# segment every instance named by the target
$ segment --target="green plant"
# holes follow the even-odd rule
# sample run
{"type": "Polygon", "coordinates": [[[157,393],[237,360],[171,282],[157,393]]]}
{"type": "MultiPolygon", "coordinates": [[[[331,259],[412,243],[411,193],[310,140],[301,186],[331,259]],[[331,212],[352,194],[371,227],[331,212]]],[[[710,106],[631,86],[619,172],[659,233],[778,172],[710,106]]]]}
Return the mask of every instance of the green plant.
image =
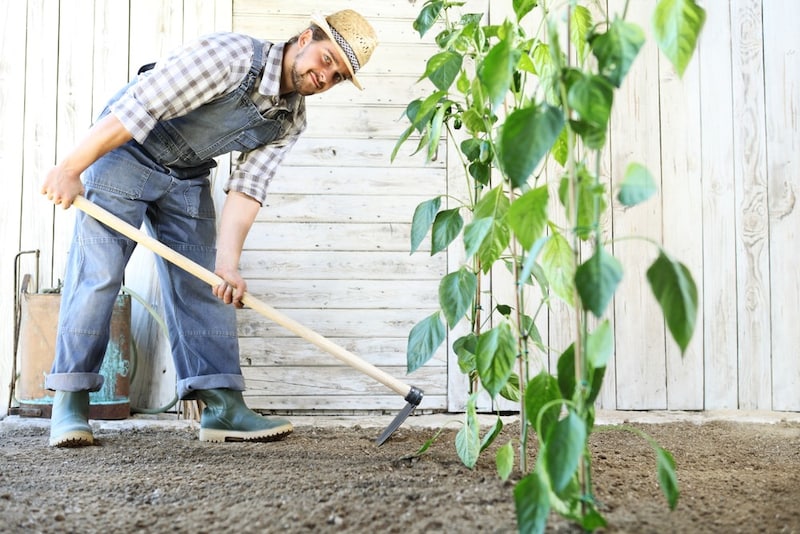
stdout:
{"type": "MultiPolygon", "coordinates": [[[[590,314],[601,320],[624,274],[604,237],[600,223],[610,192],[599,168],[614,97],[644,42],[644,30],[625,20],[627,8],[613,17],[603,13],[598,2],[512,0],[514,19],[491,25],[483,22],[483,13],[454,14],[464,2],[426,0],[413,26],[423,36],[436,26],[438,52],[429,58],[422,77],[434,85],[429,96],[411,101],[404,112],[410,124],[399,139],[391,158],[411,138],[429,161],[436,157],[443,132],[455,143],[467,183],[466,198],[435,197],[418,205],[412,219],[411,252],[415,252],[431,232],[431,255],[448,250],[460,235],[465,261],[458,269],[443,276],[439,286],[440,309],[414,326],[408,338],[408,372],[425,364],[446,338],[447,331],[466,319],[470,331],[452,343],[462,372],[469,377],[470,391],[464,422],[456,438],[456,449],[463,463],[473,468],[481,452],[503,432],[501,419],[481,438],[475,408],[479,391],[518,403],[522,423],[519,438],[519,467],[522,477],[514,489],[519,531],[541,532],[552,510],[593,531],[606,523],[594,504],[588,443],[594,424],[594,406],[613,347],[611,326],[603,320],[590,332],[590,314]],[[536,318],[556,297],[574,308],[574,341],[560,355],[555,374],[537,359],[547,351],[536,328],[536,318]],[[499,266],[511,272],[513,302],[492,301],[490,311],[481,306],[483,276],[499,266]],[[539,450],[534,467],[526,464],[530,430],[538,438],[539,450]],[[538,289],[543,298],[531,304],[530,288],[538,289]],[[548,170],[558,169],[559,179],[548,181],[548,170]]],[[[646,273],[674,340],[684,352],[694,331],[698,293],[689,270],[654,242],[659,254],[646,273]]],[[[653,17],[654,36],[660,48],[681,76],[693,53],[706,13],[692,0],[658,0],[653,17]]],[[[631,162],[616,193],[619,203],[631,208],[656,194],[656,186],[647,168],[631,162]]],[[[648,438],[656,453],[659,482],[671,508],[675,506],[679,494],[672,455],[648,438]]],[[[496,457],[498,473],[505,479],[513,472],[517,457],[512,439],[500,447],[496,457]]]]}

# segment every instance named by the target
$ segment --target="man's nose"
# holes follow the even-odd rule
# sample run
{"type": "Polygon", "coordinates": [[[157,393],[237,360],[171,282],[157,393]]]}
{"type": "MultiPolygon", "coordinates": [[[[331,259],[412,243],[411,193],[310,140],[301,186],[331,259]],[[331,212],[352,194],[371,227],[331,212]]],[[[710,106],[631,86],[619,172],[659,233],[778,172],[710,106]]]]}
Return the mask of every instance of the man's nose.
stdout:
{"type": "Polygon", "coordinates": [[[338,73],[337,69],[335,65],[330,65],[332,66],[328,66],[322,70],[321,82],[326,85],[335,85],[338,77],[338,73]]]}

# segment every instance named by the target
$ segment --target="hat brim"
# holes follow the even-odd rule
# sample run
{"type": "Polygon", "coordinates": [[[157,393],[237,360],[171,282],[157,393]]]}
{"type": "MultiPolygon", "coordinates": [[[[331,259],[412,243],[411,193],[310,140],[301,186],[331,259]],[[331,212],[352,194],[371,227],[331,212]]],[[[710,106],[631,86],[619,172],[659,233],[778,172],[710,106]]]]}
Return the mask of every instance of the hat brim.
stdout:
{"type": "Polygon", "coordinates": [[[357,78],[350,62],[345,52],[337,42],[332,33],[331,28],[324,16],[315,12],[310,18],[311,22],[322,29],[339,52],[342,60],[346,67],[350,75],[350,81],[360,90],[364,90],[357,78]]]}

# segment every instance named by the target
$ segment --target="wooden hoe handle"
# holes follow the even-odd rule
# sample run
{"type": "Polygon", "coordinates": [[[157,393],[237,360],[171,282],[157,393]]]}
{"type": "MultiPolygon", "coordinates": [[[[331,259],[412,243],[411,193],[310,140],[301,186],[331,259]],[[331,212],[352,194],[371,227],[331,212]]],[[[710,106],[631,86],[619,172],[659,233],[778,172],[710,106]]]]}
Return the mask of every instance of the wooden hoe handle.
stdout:
{"type": "MultiPolygon", "coordinates": [[[[332,355],[344,363],[369,376],[404,397],[411,393],[413,388],[334,343],[313,330],[290,318],[246,292],[241,300],[243,304],[332,355]]],[[[111,228],[140,244],[163,258],[204,281],[213,287],[224,282],[222,278],[188,258],[180,254],[144,232],[82,196],[77,196],[73,202],[74,206],[111,228]]]]}

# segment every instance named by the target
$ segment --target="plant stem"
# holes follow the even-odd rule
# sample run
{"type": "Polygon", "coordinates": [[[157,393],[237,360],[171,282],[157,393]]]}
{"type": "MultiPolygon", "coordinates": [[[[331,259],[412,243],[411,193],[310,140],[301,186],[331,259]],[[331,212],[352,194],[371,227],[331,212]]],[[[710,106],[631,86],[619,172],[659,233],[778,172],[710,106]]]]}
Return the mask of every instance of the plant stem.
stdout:
{"type": "MultiPolygon", "coordinates": [[[[527,419],[524,400],[524,386],[528,379],[525,363],[527,351],[527,336],[523,335],[524,329],[523,311],[524,307],[524,298],[523,294],[524,286],[520,280],[520,258],[518,254],[518,243],[516,239],[512,239],[510,245],[511,259],[513,267],[513,278],[516,284],[515,299],[515,318],[517,330],[517,350],[520,399],[519,409],[520,413],[520,469],[523,476],[527,473],[527,419]]],[[[508,192],[510,204],[514,202],[515,194],[512,187],[508,192]]]]}

